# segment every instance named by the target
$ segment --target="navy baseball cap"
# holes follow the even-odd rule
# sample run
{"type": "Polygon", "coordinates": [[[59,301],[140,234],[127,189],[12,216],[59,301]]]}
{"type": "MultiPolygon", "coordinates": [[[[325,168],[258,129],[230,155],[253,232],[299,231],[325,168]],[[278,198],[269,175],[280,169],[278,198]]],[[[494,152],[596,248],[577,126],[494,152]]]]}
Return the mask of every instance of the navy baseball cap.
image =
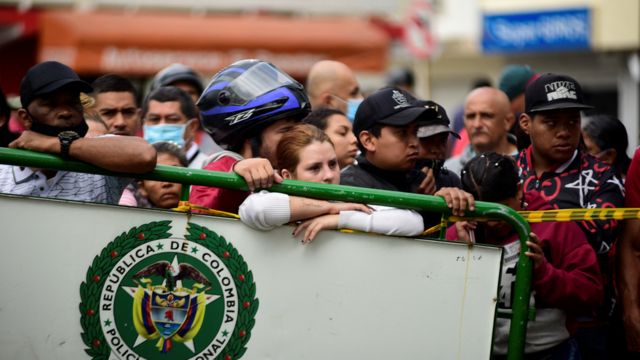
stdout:
{"type": "Polygon", "coordinates": [[[416,99],[409,93],[401,89],[393,87],[386,87],[378,90],[363,100],[359,106],[355,116],[354,125],[354,133],[358,136],[363,131],[371,129],[376,124],[380,124],[398,126],[403,126],[419,119],[428,111],[425,107],[415,105],[416,99]]]}
{"type": "Polygon", "coordinates": [[[54,61],[45,61],[30,68],[22,80],[20,86],[20,98],[23,109],[25,108],[37,97],[51,93],[63,87],[72,87],[80,92],[91,93],[93,90],[89,84],[80,79],[78,75],[69,67],[61,63],[54,61]]]}
{"type": "Polygon", "coordinates": [[[417,134],[418,138],[425,138],[442,133],[449,133],[459,139],[460,139],[460,135],[458,134],[450,128],[450,120],[444,107],[431,100],[422,101],[424,100],[419,100],[414,104],[424,107],[428,110],[425,114],[424,121],[420,123],[420,126],[417,134]]]}
{"type": "Polygon", "coordinates": [[[548,73],[541,76],[526,87],[525,94],[525,113],[529,113],[552,110],[565,109],[589,109],[594,108],[585,103],[581,86],[576,80],[569,76],[548,73]]]}

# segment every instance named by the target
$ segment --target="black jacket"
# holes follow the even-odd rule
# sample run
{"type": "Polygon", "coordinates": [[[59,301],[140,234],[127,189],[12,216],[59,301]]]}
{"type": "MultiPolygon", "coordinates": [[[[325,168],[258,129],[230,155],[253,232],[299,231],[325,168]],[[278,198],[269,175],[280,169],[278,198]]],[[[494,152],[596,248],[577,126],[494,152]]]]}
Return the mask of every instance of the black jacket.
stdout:
{"type": "MultiPolygon", "coordinates": [[[[386,190],[414,193],[425,177],[426,175],[422,172],[417,170],[403,171],[389,171],[378,168],[366,160],[365,156],[360,156],[357,160],[357,165],[353,165],[346,168],[341,172],[341,185],[345,185],[386,190]]],[[[441,214],[423,211],[419,211],[423,218],[425,229],[429,228],[440,223],[441,214]]]]}

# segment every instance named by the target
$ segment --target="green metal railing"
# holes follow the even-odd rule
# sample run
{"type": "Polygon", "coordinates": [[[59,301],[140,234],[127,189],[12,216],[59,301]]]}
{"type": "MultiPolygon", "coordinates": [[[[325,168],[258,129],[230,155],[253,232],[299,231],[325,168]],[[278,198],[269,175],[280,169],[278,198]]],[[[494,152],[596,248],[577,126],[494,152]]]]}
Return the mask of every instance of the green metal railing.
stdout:
{"type": "MultiPolygon", "coordinates": [[[[0,148],[0,163],[38,168],[128,177],[149,180],[160,180],[190,185],[201,185],[228,188],[238,190],[248,190],[243,178],[234,173],[219,172],[158,165],[154,171],[142,174],[115,173],[83,162],[67,160],[53,155],[23,150],[0,148]]],[[[508,356],[509,360],[522,359],[524,352],[527,322],[529,317],[529,299],[531,290],[532,262],[525,254],[527,247],[526,242],[529,238],[530,226],[516,211],[503,205],[478,201],[475,206],[475,211],[467,212],[466,217],[472,218],[477,217],[500,219],[510,224],[516,231],[520,239],[521,249],[519,256],[512,308],[508,356]]],[[[358,187],[322,184],[290,180],[286,180],[282,183],[273,185],[269,190],[297,196],[389,206],[400,208],[431,211],[449,216],[451,212],[443,199],[439,197],[358,187]]]]}

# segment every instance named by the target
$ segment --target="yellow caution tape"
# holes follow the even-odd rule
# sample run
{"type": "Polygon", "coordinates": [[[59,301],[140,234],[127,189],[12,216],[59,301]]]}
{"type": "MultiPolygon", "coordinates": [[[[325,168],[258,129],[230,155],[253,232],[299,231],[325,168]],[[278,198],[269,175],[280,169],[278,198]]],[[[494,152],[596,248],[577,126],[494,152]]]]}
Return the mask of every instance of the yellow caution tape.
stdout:
{"type": "Polygon", "coordinates": [[[640,219],[640,208],[596,208],[594,209],[568,209],[537,211],[526,211],[518,212],[529,222],[552,222],[575,221],[604,220],[640,219]]]}
{"type": "MultiPolygon", "coordinates": [[[[600,220],[613,220],[640,219],[640,208],[596,208],[594,209],[565,209],[537,211],[522,211],[518,212],[524,219],[530,223],[551,222],[581,221],[600,220]]],[[[465,221],[471,218],[451,216],[448,218],[448,222],[465,221]]],[[[474,221],[486,221],[493,220],[483,216],[478,218],[473,218],[474,221]]]]}
{"type": "MultiPolygon", "coordinates": [[[[640,208],[605,208],[581,209],[566,209],[535,211],[522,211],[518,212],[524,219],[530,223],[549,222],[584,221],[597,220],[613,220],[640,219],[640,208]]],[[[466,220],[469,218],[452,216],[447,219],[452,222],[466,220]]],[[[475,218],[476,221],[487,221],[487,218],[475,218]]]]}
{"type": "Polygon", "coordinates": [[[182,212],[191,213],[205,214],[238,219],[240,218],[239,215],[232,213],[222,211],[208,208],[190,203],[186,201],[180,201],[178,207],[171,210],[182,212]]]}
{"type": "MultiPolygon", "coordinates": [[[[581,209],[568,209],[533,211],[522,211],[518,212],[524,219],[530,223],[551,222],[582,221],[599,220],[613,220],[640,219],[640,208],[605,208],[581,209]]],[[[181,201],[178,207],[173,209],[175,211],[205,214],[239,219],[239,215],[232,213],[212,209],[192,204],[186,201],[181,201]]],[[[466,217],[450,216],[444,221],[424,231],[422,234],[424,236],[433,234],[439,231],[448,222],[465,221],[471,219],[466,217]]],[[[474,221],[487,221],[492,220],[483,216],[478,218],[473,218],[474,221]]],[[[343,229],[343,233],[351,230],[343,229]]]]}
{"type": "MultiPolygon", "coordinates": [[[[530,223],[551,222],[583,221],[600,220],[613,220],[640,219],[640,208],[605,208],[581,209],[564,209],[554,210],[532,211],[522,211],[518,212],[524,219],[530,223]]],[[[432,234],[440,230],[442,225],[439,224],[426,230],[422,235],[427,235],[432,234]]],[[[471,220],[469,218],[454,216],[450,216],[447,220],[451,222],[471,220]]],[[[473,218],[474,221],[485,221],[494,220],[484,217],[473,218]]]]}

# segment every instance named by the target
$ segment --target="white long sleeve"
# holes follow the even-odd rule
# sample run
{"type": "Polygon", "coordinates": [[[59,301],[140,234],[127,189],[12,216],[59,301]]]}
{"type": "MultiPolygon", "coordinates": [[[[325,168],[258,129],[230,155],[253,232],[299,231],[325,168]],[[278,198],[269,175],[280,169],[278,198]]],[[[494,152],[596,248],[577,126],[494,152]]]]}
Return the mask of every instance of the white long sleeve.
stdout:
{"type": "Polygon", "coordinates": [[[341,211],[339,215],[339,228],[347,228],[355,230],[378,233],[387,235],[406,236],[416,236],[420,234],[424,231],[424,225],[422,216],[415,211],[375,205],[370,205],[375,210],[371,215],[360,211],[341,211]]]}
{"type": "Polygon", "coordinates": [[[255,229],[262,230],[269,230],[287,223],[290,221],[290,207],[289,196],[286,194],[264,191],[258,193],[254,193],[248,196],[239,208],[239,213],[241,221],[245,224],[255,229]]]}

